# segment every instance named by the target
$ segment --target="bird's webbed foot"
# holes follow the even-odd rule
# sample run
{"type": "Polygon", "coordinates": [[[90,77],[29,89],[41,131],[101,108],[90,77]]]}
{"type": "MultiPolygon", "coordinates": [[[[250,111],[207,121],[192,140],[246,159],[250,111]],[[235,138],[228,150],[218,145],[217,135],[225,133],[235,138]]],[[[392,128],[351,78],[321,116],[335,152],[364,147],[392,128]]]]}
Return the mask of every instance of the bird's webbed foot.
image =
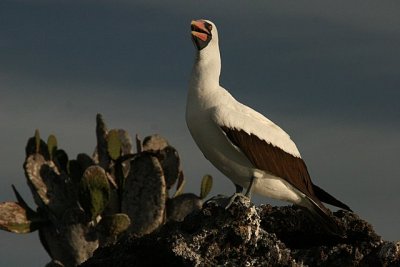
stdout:
{"type": "Polygon", "coordinates": [[[235,193],[231,196],[219,195],[213,197],[207,201],[208,203],[213,202],[217,205],[224,208],[225,209],[229,209],[230,206],[234,203],[237,198],[249,198],[242,193],[235,193]]]}
{"type": "Polygon", "coordinates": [[[252,190],[256,182],[257,178],[258,177],[252,176],[250,180],[250,183],[248,188],[247,189],[245,194],[241,193],[243,192],[243,188],[241,185],[235,184],[235,191],[236,191],[233,195],[229,197],[222,195],[218,195],[214,197],[207,201],[208,202],[215,202],[217,205],[227,209],[233,204],[238,197],[244,198],[248,198],[250,202],[251,198],[252,192],[252,190]]]}

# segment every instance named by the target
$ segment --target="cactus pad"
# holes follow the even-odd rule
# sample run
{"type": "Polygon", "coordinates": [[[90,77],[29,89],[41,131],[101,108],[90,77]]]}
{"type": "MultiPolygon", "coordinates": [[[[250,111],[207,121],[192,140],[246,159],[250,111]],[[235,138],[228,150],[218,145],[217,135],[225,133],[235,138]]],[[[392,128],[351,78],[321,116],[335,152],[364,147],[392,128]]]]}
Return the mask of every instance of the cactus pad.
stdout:
{"type": "Polygon", "coordinates": [[[202,180],[201,182],[201,186],[200,197],[201,199],[205,199],[211,190],[213,183],[213,179],[211,175],[204,175],[202,180]]]}
{"type": "Polygon", "coordinates": [[[156,151],[161,150],[168,146],[169,144],[167,140],[163,137],[157,134],[149,136],[148,136],[143,140],[143,144],[142,147],[143,151],[156,151]]]}
{"type": "Polygon", "coordinates": [[[201,209],[202,205],[203,204],[201,199],[196,195],[191,193],[185,193],[187,194],[182,194],[178,196],[168,200],[167,205],[167,218],[168,220],[177,221],[183,221],[186,216],[194,211],[199,210],[201,209]]]}
{"type": "Polygon", "coordinates": [[[51,159],[50,158],[50,157],[47,144],[42,140],[40,138],[39,132],[37,129],[35,132],[35,136],[30,138],[27,143],[25,150],[26,154],[26,157],[29,157],[30,155],[37,154],[37,153],[43,155],[43,157],[47,160],[51,159]]]}
{"type": "Polygon", "coordinates": [[[109,155],[114,161],[118,159],[120,157],[121,153],[121,145],[122,147],[121,141],[120,141],[118,132],[115,130],[111,130],[107,135],[107,150],[109,155]]]}
{"type": "Polygon", "coordinates": [[[96,217],[101,214],[106,207],[108,203],[110,195],[110,186],[107,179],[105,171],[101,167],[97,166],[89,166],[84,173],[80,185],[79,196],[79,200],[84,210],[88,213],[91,220],[95,220],[96,217]]]}
{"type": "Polygon", "coordinates": [[[158,134],[146,137],[143,142],[143,151],[148,151],[155,154],[159,160],[161,164],[164,173],[166,184],[168,190],[175,184],[178,178],[181,173],[180,158],[178,153],[176,149],[168,144],[167,140],[159,135],[158,134]]]}
{"type": "Polygon", "coordinates": [[[22,207],[19,203],[11,202],[4,202],[0,204],[0,228],[7,231],[17,233],[28,233],[37,230],[39,225],[40,220],[39,216],[36,216],[22,207]]]}
{"type": "Polygon", "coordinates": [[[178,180],[175,195],[174,193],[174,197],[176,197],[183,193],[184,187],[186,183],[186,181],[184,177],[183,172],[180,172],[179,177],[178,175],[178,180]]]}
{"type": "Polygon", "coordinates": [[[46,210],[49,209],[57,218],[61,218],[65,210],[70,207],[76,205],[76,199],[75,190],[68,176],[63,172],[60,173],[53,161],[46,161],[42,155],[38,154],[35,154],[28,157],[24,165],[26,175],[28,184],[34,197],[35,203],[41,208],[46,210]]]}
{"type": "Polygon", "coordinates": [[[116,214],[104,216],[99,223],[96,228],[99,233],[100,233],[101,237],[100,239],[102,244],[108,244],[116,241],[119,236],[124,232],[127,230],[131,223],[130,219],[126,214],[122,213],[116,213],[116,214]]]}
{"type": "Polygon", "coordinates": [[[57,140],[55,136],[54,135],[50,135],[48,138],[47,143],[47,145],[49,153],[51,159],[53,159],[54,155],[57,150],[57,140]]]}
{"type": "Polygon", "coordinates": [[[107,139],[106,141],[108,131],[104,121],[101,114],[97,114],[96,119],[96,133],[97,141],[96,154],[97,160],[100,166],[104,168],[108,168],[110,161],[107,150],[107,139]]]}
{"type": "Polygon", "coordinates": [[[131,163],[130,173],[126,179],[122,196],[122,212],[127,214],[130,218],[132,222],[129,231],[138,235],[147,234],[158,228],[163,223],[164,219],[166,198],[167,194],[165,181],[160,163],[156,157],[154,157],[147,153],[143,153],[136,157],[131,163]]]}

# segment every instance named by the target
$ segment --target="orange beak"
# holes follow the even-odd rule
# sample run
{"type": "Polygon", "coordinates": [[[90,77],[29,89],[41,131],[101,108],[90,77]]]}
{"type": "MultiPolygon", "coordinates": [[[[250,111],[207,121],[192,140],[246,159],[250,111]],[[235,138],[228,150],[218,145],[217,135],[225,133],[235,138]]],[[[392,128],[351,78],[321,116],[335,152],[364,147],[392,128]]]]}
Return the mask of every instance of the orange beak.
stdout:
{"type": "Polygon", "coordinates": [[[210,34],[211,34],[209,30],[206,28],[205,23],[203,20],[193,20],[191,23],[191,34],[196,37],[205,42],[210,34]]]}

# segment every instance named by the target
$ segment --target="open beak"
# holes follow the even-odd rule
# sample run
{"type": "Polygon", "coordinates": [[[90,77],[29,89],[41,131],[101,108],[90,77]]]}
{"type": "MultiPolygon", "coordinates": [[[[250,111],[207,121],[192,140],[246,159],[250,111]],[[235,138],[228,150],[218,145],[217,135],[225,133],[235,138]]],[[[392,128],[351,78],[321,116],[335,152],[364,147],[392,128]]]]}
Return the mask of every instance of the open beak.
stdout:
{"type": "Polygon", "coordinates": [[[212,32],[211,34],[212,25],[207,22],[203,20],[193,20],[191,23],[191,31],[192,39],[198,50],[201,50],[206,47],[211,40],[212,38],[212,32]]]}
{"type": "Polygon", "coordinates": [[[191,33],[193,37],[197,37],[198,38],[204,42],[206,41],[209,35],[211,35],[211,33],[206,27],[205,21],[201,20],[193,20],[191,23],[191,33]]]}

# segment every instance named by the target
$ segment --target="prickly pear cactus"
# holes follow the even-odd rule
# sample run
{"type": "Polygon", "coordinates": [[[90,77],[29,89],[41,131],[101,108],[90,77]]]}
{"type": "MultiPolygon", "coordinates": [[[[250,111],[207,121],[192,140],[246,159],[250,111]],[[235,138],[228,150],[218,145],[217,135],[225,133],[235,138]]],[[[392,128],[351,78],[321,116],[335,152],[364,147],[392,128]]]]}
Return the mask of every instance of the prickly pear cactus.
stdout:
{"type": "Polygon", "coordinates": [[[143,153],[143,154],[137,156],[131,163],[131,171],[126,180],[124,187],[124,192],[122,196],[122,212],[127,214],[130,218],[132,222],[129,231],[134,234],[140,236],[150,233],[156,229],[163,223],[165,214],[165,205],[167,198],[166,183],[161,165],[157,158],[148,154],[143,153]]]}
{"type": "Polygon", "coordinates": [[[182,221],[186,215],[201,208],[202,202],[212,186],[212,178],[208,176],[203,178],[200,196],[183,192],[185,180],[181,167],[179,155],[175,148],[170,145],[166,139],[158,135],[147,136],[143,142],[136,136],[137,152],[133,152],[132,141],[128,133],[122,129],[108,129],[101,115],[96,116],[96,132],[97,144],[93,156],[83,153],[78,154],[76,159],[70,159],[65,151],[59,148],[58,141],[54,135],[47,137],[47,142],[43,141],[37,129],[34,136],[28,140],[24,167],[26,179],[36,205],[36,210],[29,207],[13,185],[17,202],[0,202],[0,229],[16,233],[28,233],[38,230],[41,242],[53,260],[45,266],[76,266],[89,258],[98,247],[111,244],[124,235],[140,236],[148,234],[162,226],[168,220],[182,221]],[[175,192],[170,198],[170,192],[176,184],[175,192]]]}
{"type": "Polygon", "coordinates": [[[97,226],[96,228],[99,234],[99,240],[101,244],[108,245],[113,243],[117,241],[117,238],[121,236],[128,228],[131,224],[129,216],[123,213],[119,213],[111,215],[105,215],[97,226]]]}
{"type": "Polygon", "coordinates": [[[11,185],[18,202],[6,202],[0,203],[0,228],[7,231],[17,233],[28,233],[32,232],[36,230],[43,224],[47,221],[40,213],[36,212],[29,207],[17,190],[14,185],[11,185]]]}
{"type": "Polygon", "coordinates": [[[178,153],[174,147],[170,146],[167,140],[159,135],[153,135],[145,138],[143,142],[143,151],[152,152],[159,160],[161,165],[164,172],[164,177],[166,182],[166,186],[168,190],[175,184],[179,176],[182,171],[180,167],[180,159],[178,153]]]}
{"type": "Polygon", "coordinates": [[[101,214],[104,210],[108,204],[110,196],[110,186],[104,169],[98,166],[89,166],[85,171],[82,177],[79,189],[79,202],[84,210],[86,214],[88,214],[91,221],[95,221],[101,214]]]}
{"type": "Polygon", "coordinates": [[[26,176],[36,204],[44,210],[48,210],[57,218],[61,218],[65,210],[73,206],[77,206],[77,201],[76,192],[71,181],[66,173],[59,170],[53,161],[49,160],[45,160],[44,156],[40,154],[33,154],[28,157],[24,165],[26,176]]]}
{"type": "Polygon", "coordinates": [[[23,207],[18,203],[14,202],[5,202],[0,204],[0,211],[1,209],[0,218],[0,228],[7,231],[17,233],[29,233],[37,230],[39,226],[41,221],[41,217],[36,214],[28,210],[23,207]]]}
{"type": "Polygon", "coordinates": [[[183,221],[186,216],[191,213],[202,208],[203,201],[206,197],[210,191],[212,186],[212,176],[206,174],[203,178],[201,183],[200,196],[190,193],[181,194],[177,189],[178,194],[175,194],[175,198],[168,199],[167,206],[167,216],[168,220],[177,221],[183,221]]]}

